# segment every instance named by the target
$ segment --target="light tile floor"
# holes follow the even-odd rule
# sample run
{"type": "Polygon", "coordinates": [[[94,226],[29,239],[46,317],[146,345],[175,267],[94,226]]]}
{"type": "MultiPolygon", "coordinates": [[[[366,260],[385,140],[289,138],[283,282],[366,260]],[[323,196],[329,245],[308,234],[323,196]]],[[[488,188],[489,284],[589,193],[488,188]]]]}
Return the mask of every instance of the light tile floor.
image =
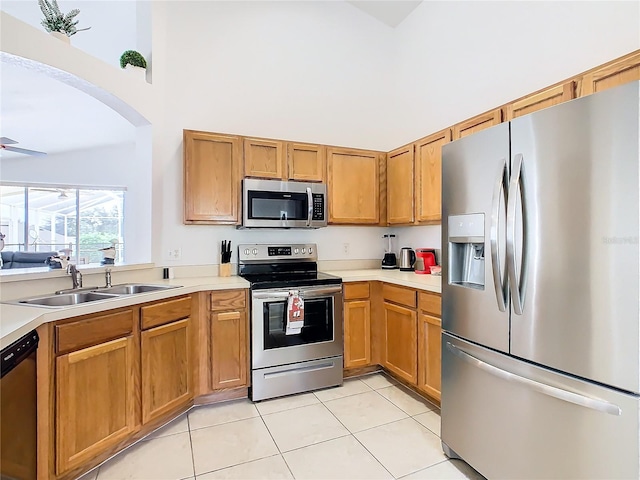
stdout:
{"type": "Polygon", "coordinates": [[[283,479],[484,479],[464,462],[448,460],[442,452],[440,442],[440,417],[438,408],[381,373],[345,380],[344,386],[255,403],[243,399],[210,406],[196,407],[83,477],[82,480],[283,479]]]}

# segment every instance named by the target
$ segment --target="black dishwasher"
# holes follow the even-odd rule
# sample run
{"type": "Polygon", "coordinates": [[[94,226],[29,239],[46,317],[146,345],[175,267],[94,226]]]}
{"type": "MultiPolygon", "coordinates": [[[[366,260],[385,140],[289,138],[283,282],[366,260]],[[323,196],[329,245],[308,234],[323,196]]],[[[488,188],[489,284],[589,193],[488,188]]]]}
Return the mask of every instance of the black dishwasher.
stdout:
{"type": "Polygon", "coordinates": [[[36,478],[37,438],[36,422],[37,418],[36,389],[36,351],[39,339],[35,330],[5,348],[1,350],[0,403],[0,476],[2,480],[8,479],[31,480],[36,478]]]}

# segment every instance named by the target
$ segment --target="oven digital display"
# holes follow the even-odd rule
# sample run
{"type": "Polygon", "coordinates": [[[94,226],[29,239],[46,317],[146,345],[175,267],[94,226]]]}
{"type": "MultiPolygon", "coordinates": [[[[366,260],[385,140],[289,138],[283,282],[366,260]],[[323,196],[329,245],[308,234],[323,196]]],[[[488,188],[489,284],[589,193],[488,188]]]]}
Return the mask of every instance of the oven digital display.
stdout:
{"type": "Polygon", "coordinates": [[[268,247],[268,256],[291,256],[292,252],[292,250],[290,246],[284,247],[270,247],[272,246],[268,247]]]}

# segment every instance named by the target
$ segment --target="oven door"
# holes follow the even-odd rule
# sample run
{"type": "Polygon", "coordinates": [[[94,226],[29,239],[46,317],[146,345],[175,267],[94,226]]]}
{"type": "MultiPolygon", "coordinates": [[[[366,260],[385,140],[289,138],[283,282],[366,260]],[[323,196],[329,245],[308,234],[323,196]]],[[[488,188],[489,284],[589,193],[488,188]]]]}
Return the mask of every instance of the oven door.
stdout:
{"type": "Polygon", "coordinates": [[[243,227],[298,228],[317,228],[326,226],[326,186],[322,184],[317,184],[298,182],[285,182],[269,180],[245,179],[243,185],[243,227]]]}
{"type": "Polygon", "coordinates": [[[343,351],[343,302],[341,285],[296,288],[304,301],[304,324],[299,334],[285,335],[287,305],[289,290],[279,289],[256,290],[252,292],[251,316],[252,336],[252,368],[262,368],[342,355],[343,351]]]}

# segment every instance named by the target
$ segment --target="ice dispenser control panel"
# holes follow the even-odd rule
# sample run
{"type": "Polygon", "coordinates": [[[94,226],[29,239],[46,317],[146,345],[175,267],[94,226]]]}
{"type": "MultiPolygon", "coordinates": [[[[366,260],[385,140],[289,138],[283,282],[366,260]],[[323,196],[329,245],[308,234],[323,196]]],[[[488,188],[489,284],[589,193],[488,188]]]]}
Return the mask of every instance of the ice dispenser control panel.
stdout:
{"type": "Polygon", "coordinates": [[[483,290],[485,283],[485,214],[473,214],[457,215],[448,217],[448,246],[449,250],[448,283],[452,285],[457,285],[463,287],[483,290]]]}

